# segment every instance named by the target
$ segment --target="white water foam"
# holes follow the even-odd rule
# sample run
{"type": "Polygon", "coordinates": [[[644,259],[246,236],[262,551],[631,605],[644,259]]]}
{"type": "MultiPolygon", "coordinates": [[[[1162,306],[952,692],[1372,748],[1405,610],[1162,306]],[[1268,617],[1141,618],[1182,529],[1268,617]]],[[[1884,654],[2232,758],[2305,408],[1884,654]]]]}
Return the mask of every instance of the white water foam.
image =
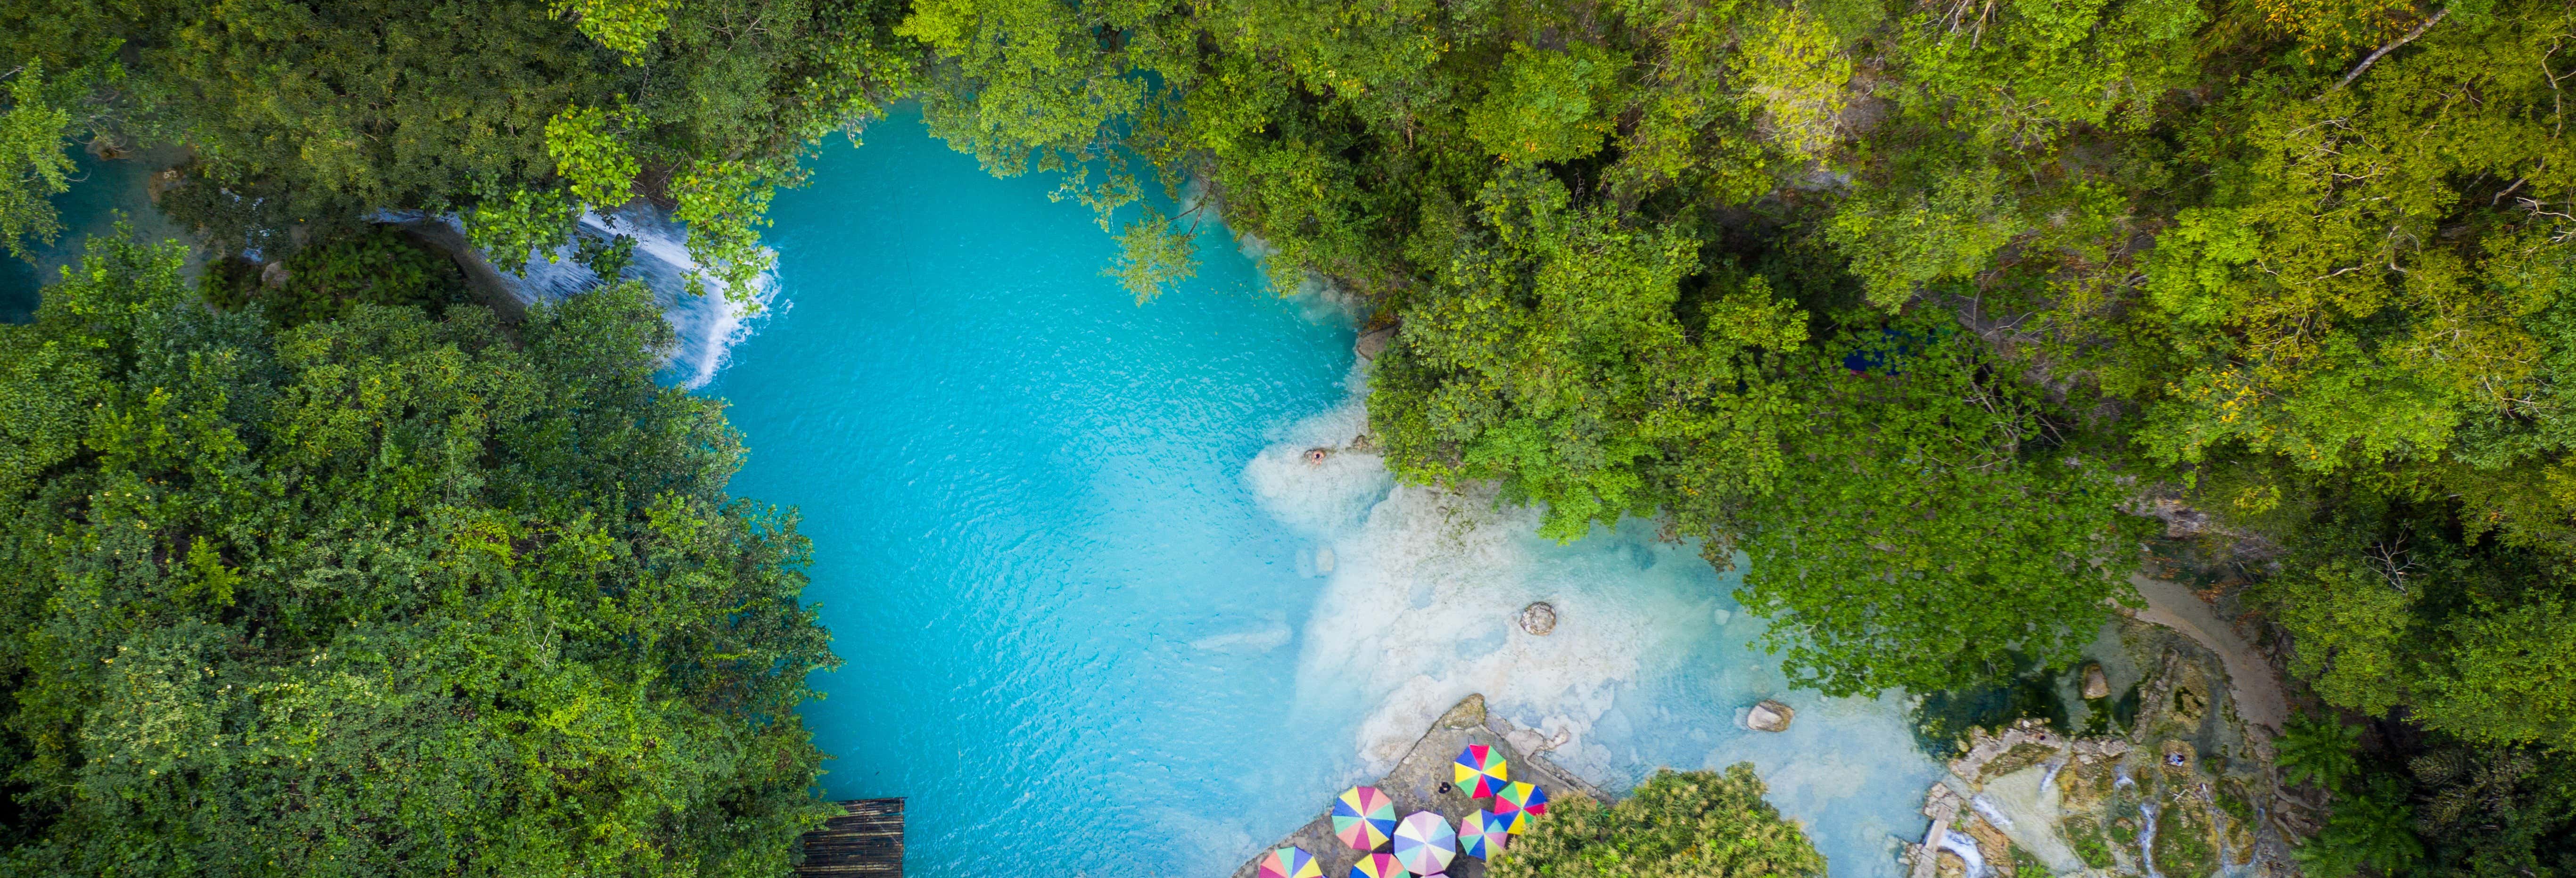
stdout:
{"type": "Polygon", "coordinates": [[[1990,873],[1981,852],[1971,836],[1964,833],[1948,831],[1944,829],[1937,845],[1937,849],[1952,853],[1963,861],[1966,878],[1985,878],[1990,873]]]}
{"type": "Polygon", "coordinates": [[[1246,467],[1246,483],[1271,516],[1324,544],[1334,562],[1325,590],[1307,623],[1299,669],[1299,701],[1329,712],[1333,705],[1374,705],[1357,725],[1361,770],[1372,776],[1390,769],[1433,718],[1469,693],[1484,693],[1490,708],[1507,716],[1536,714],[1548,733],[1572,732],[1568,747],[1580,749],[1591,723],[1609,711],[1617,683],[1633,678],[1660,633],[1633,602],[1610,602],[1532,557],[1525,537],[1537,527],[1534,510],[1496,507],[1490,489],[1453,492],[1395,484],[1380,455],[1351,441],[1366,431],[1366,413],[1356,396],[1340,408],[1296,425],[1246,467]],[[1557,604],[1561,622],[1547,638],[1528,635],[1512,623],[1521,605],[1544,598],[1557,604]],[[1328,451],[1321,463],[1306,459],[1318,447],[1328,451]]]}
{"type": "Polygon", "coordinates": [[[1352,374],[1353,398],[1341,407],[1286,428],[1244,469],[1244,483],[1269,515],[1311,540],[1332,565],[1299,563],[1299,570],[1328,579],[1300,630],[1296,704],[1305,721],[1352,728],[1355,759],[1344,782],[1379,776],[1393,765],[1437,716],[1464,696],[1481,692],[1494,714],[1537,731],[1550,760],[1599,786],[1623,790],[1661,766],[1711,770],[1751,760],[1783,812],[1812,825],[1838,876],[1894,876],[1898,836],[1920,837],[1920,793],[1940,769],[1913,747],[1902,695],[1831,699],[1787,688],[1774,658],[1744,649],[1765,623],[1739,611],[1729,592],[1733,579],[1713,573],[1693,546],[1656,542],[1651,523],[1632,520],[1566,547],[1537,536],[1538,511],[1498,503],[1490,485],[1450,491],[1396,484],[1371,444],[1353,441],[1366,432],[1364,365],[1352,374]],[[1776,735],[1742,728],[1742,712],[1761,698],[1779,698],[1799,711],[1793,731],[1776,735]],[[1559,623],[1549,636],[1531,636],[1515,624],[1522,606],[1541,599],[1554,605],[1559,623]]]}
{"type": "MultiPolygon", "coordinates": [[[[704,275],[704,267],[687,253],[685,228],[641,202],[603,214],[587,211],[580,217],[576,240],[551,252],[532,251],[522,275],[499,274],[511,294],[525,304],[559,301],[603,285],[606,281],[575,257],[580,240],[607,242],[622,234],[635,240],[632,258],[617,279],[641,281],[651,290],[678,339],[668,368],[682,386],[694,390],[707,384],[724,365],[733,347],[751,334],[757,318],[770,312],[777,286],[773,272],[757,277],[747,301],[735,301],[716,288],[693,294],[691,281],[704,275]]],[[[461,222],[455,217],[435,218],[463,234],[461,222]]],[[[417,215],[383,214],[381,220],[419,219],[417,215]]]]}

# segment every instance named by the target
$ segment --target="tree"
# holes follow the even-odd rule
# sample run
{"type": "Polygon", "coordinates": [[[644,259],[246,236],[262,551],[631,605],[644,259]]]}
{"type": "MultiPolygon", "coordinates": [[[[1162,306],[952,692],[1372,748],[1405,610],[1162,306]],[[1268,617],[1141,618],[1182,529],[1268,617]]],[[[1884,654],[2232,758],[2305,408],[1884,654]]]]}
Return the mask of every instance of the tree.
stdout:
{"type": "Polygon", "coordinates": [[[2282,772],[2282,779],[2289,784],[2311,783],[2328,790],[2337,790],[2360,769],[2353,752],[2358,742],[2359,730],[2330,718],[2293,721],[2276,744],[2276,763],[2282,772]]]}
{"type": "Polygon", "coordinates": [[[1624,228],[1604,211],[1570,209],[1564,186],[1543,174],[1520,174],[1498,179],[1480,196],[1475,216],[1448,217],[1449,237],[1418,239],[1418,248],[1444,247],[1454,253],[1433,284],[1414,296],[1400,339],[1374,373],[1370,415],[1398,475],[1422,482],[1499,479],[1509,499],[1545,506],[1544,534],[1568,542],[1626,515],[1653,516],[1697,493],[1733,496],[1769,483],[1780,466],[1774,423],[1786,413],[1787,402],[1762,369],[1765,358],[1800,349],[1807,328],[1794,309],[1773,298],[1759,277],[1685,297],[1681,281],[1694,269],[1696,244],[1683,233],[1624,228]]]}
{"type": "Polygon", "coordinates": [[[2107,619],[2111,601],[2136,602],[2125,576],[2113,478],[2104,459],[2070,447],[2033,387],[2013,379],[1974,339],[1945,326],[1898,323],[1870,336],[1847,332],[1799,361],[1792,379],[1807,418],[1784,439],[1787,462],[1772,491],[1740,512],[1751,562],[1739,597],[1751,611],[1773,619],[1762,644],[1786,655],[1792,679],[1836,695],[1860,694],[1898,685],[1918,692],[1960,688],[2012,674],[2016,655],[2055,666],[2070,662],[2107,619]]]}
{"type": "Polygon", "coordinates": [[[1825,862],[1799,828],[1763,799],[1765,786],[1748,763],[1739,763],[1722,772],[1658,772],[1613,806],[1577,794],[1558,801],[1528,834],[1516,837],[1508,849],[1488,864],[1494,878],[1581,878],[1617,876],[1639,878],[1749,878],[1765,876],[1816,878],[1825,874],[1825,862]]]}
{"type": "Polygon", "coordinates": [[[61,232],[61,223],[46,198],[69,190],[68,177],[75,168],[64,147],[72,119],[70,112],[58,106],[47,85],[41,60],[31,60],[5,78],[8,104],[0,113],[0,242],[13,257],[26,257],[25,240],[32,237],[49,243],[61,232]]]}
{"type": "Polygon", "coordinates": [[[2413,810],[2406,801],[2407,785],[2399,778],[2383,776],[2363,793],[2341,797],[2323,830],[2295,852],[2310,878],[2343,878],[2366,868],[2384,875],[2402,874],[2424,856],[2424,845],[2413,830],[2413,810]]]}
{"type": "Polygon", "coordinates": [[[49,289],[34,325],[0,327],[0,528],[0,675],[11,681],[0,744],[16,806],[3,863],[19,874],[785,874],[799,833],[824,813],[812,790],[821,761],[797,715],[809,672],[835,664],[812,610],[797,601],[807,544],[789,515],[723,493],[742,452],[717,405],[651,380],[671,337],[644,290],[628,284],[537,309],[509,335],[480,306],[448,305],[440,318],[359,298],[277,329],[258,303],[211,309],[183,279],[181,248],[99,240],[72,278],[49,289]]]}
{"type": "Polygon", "coordinates": [[[455,0],[422,3],[369,0],[318,7],[298,0],[258,0],[246,3],[183,2],[145,7],[102,2],[0,4],[0,30],[12,31],[16,57],[72,58],[102,72],[79,133],[186,144],[197,157],[188,187],[163,204],[211,232],[223,251],[290,249],[295,239],[276,234],[296,224],[353,225],[387,209],[458,213],[505,268],[570,240],[580,210],[616,208],[638,195],[677,205],[692,223],[691,252],[728,289],[741,290],[767,265],[756,236],[770,190],[801,181],[795,162],[810,142],[835,131],[854,131],[905,85],[912,61],[906,43],[889,32],[896,11],[867,0],[764,0],[754,3],[455,0]]]}

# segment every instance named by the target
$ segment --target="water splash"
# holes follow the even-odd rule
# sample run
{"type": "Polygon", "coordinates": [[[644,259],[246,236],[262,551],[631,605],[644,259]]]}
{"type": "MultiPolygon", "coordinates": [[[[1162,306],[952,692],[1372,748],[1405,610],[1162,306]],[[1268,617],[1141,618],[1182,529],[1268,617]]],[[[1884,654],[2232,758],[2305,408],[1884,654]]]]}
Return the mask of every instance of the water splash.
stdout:
{"type": "Polygon", "coordinates": [[[1970,798],[1970,804],[1974,810],[2000,829],[2010,830],[2014,825],[2013,821],[2008,817],[1985,795],[1981,793],[1970,798]]]}
{"type": "Polygon", "coordinates": [[[2143,823],[2139,836],[2142,863],[2149,878],[2163,878],[2155,863],[2152,851],[2156,830],[2157,819],[2159,811],[2152,803],[2142,803],[2140,807],[2143,823]]]}
{"type": "MultiPolygon", "coordinates": [[[[733,347],[751,334],[758,316],[768,314],[778,286],[772,273],[757,277],[746,300],[737,301],[712,288],[699,288],[706,269],[686,252],[686,228],[641,202],[606,213],[583,212],[573,242],[551,252],[532,251],[522,275],[497,274],[506,290],[524,304],[560,301],[608,282],[575,256],[582,241],[605,244],[622,235],[634,241],[632,257],[615,278],[642,282],[651,290],[678,339],[665,375],[668,379],[690,390],[705,386],[724,367],[733,347]]],[[[436,221],[463,235],[463,224],[455,217],[384,212],[379,221],[436,221]]]]}
{"type": "Polygon", "coordinates": [[[1965,865],[1965,878],[1985,878],[1990,874],[1981,852],[1971,836],[1943,828],[1936,848],[1957,855],[1965,865]]]}
{"type": "Polygon", "coordinates": [[[1443,490],[1396,484],[1366,434],[1364,366],[1348,380],[1352,397],[1339,409],[1283,428],[1243,470],[1244,484],[1266,513],[1317,546],[1298,572],[1327,580],[1300,629],[1295,705],[1309,724],[1355,729],[1348,782],[1376,777],[1400,758],[1435,717],[1467,694],[1483,694],[1491,713],[1551,740],[1547,758],[1588,781],[1615,791],[1631,787],[1658,768],[1715,769],[1749,760],[1769,785],[1771,801],[1809,826],[1837,878],[1897,875],[1890,839],[1922,832],[1920,793],[1941,767],[1913,746],[1902,694],[1830,699],[1789,687],[1773,658],[1747,647],[1765,622],[1742,612],[1729,593],[1734,580],[1713,570],[1692,545],[1658,542],[1652,523],[1631,520],[1564,546],[1536,535],[1539,511],[1498,502],[1490,484],[1443,490]],[[1743,710],[1764,697],[1788,701],[1799,713],[1789,733],[1752,732],[1736,720],[1743,710]],[[1522,606],[1544,600],[1556,607],[1558,624],[1547,636],[1531,635],[1515,624],[1522,606]]]}

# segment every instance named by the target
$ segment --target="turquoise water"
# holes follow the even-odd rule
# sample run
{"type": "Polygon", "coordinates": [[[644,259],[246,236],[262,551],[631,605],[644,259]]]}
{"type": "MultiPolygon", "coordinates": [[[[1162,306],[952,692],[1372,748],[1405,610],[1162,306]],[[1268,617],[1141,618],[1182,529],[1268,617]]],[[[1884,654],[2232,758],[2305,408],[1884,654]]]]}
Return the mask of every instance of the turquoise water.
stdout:
{"type": "Polygon", "coordinates": [[[1742,647],[1761,630],[1726,595],[1733,586],[1685,547],[1656,544],[1638,523],[1567,547],[1535,539],[1528,513],[1392,485],[1376,457],[1347,444],[1364,429],[1348,319],[1322,302],[1267,293],[1252,260],[1210,228],[1197,280],[1143,307],[1098,273],[1113,249],[1082,207],[1048,201],[1044,179],[992,180],[901,116],[872,130],[866,147],[826,149],[811,187],[779,197],[771,240],[781,254],[774,302],[703,391],[727,398],[753,453],[735,492],[800,508],[817,549],[811,590],[848,666],[816,680],[829,697],[806,712],[829,763],[832,797],[908,796],[910,871],[927,876],[1063,873],[1223,876],[1265,844],[1319,813],[1339,788],[1384,770],[1441,710],[1469,692],[1486,693],[1497,712],[1562,743],[1553,756],[1593,780],[1621,789],[1660,765],[1694,769],[1755,760],[1787,812],[1812,824],[1837,877],[1894,875],[1893,844],[1924,829],[1917,807],[1937,768],[1912,748],[1896,698],[1830,701],[1785,690],[1772,661],[1742,647]],[[1798,727],[1780,736],[1742,730],[1741,711],[1763,696],[1798,706],[1798,727]],[[1520,606],[1549,599],[1563,622],[1543,639],[1510,627],[1520,606]],[[1320,467],[1299,456],[1312,446],[1333,449],[1320,467]]]}
{"type": "MultiPolygon", "coordinates": [[[[1787,689],[1772,659],[1744,649],[1762,628],[1726,596],[1736,582],[1636,523],[1565,547],[1535,538],[1529,513],[1391,484],[1378,458],[1348,443],[1364,429],[1349,319],[1323,302],[1268,293],[1251,259],[1210,228],[1197,280],[1144,307],[1097,273],[1113,250],[1082,207],[1048,201],[1045,180],[994,180],[901,116],[872,130],[867,147],[826,149],[811,188],[781,194],[774,211],[779,270],[770,310],[744,324],[705,301],[674,300],[670,314],[690,341],[670,378],[725,398],[752,451],[735,493],[800,508],[816,549],[810,590],[848,665],[815,681],[829,696],[805,712],[830,762],[825,791],[835,798],[907,796],[909,873],[934,877],[1038,874],[1220,876],[1324,809],[1337,790],[1381,773],[1439,712],[1470,692],[1556,747],[1550,756],[1596,783],[1623,789],[1653,770],[1756,763],[1783,811],[1809,825],[1836,878],[1894,877],[1893,845],[1925,830],[1917,807],[1939,768],[1914,748],[1899,698],[1829,700],[1787,689]],[[1798,723],[1784,735],[1743,730],[1743,709],[1767,696],[1795,705],[1798,723]],[[1531,600],[1551,601],[1561,622],[1547,638],[1519,633],[1510,620],[1531,600]],[[1300,456],[1316,446],[1332,450],[1321,466],[1300,456]]],[[[151,235],[168,228],[142,205],[142,162],[105,163],[60,202],[74,231],[104,231],[111,209],[133,210],[151,235]]],[[[80,248],[76,234],[47,252],[43,276],[80,248]]]]}
{"type": "Polygon", "coordinates": [[[52,244],[27,240],[28,258],[13,258],[0,249],[0,323],[28,321],[38,303],[40,286],[58,281],[60,269],[78,259],[89,236],[109,234],[120,219],[130,222],[142,238],[159,239],[179,235],[179,229],[151,207],[146,191],[145,179],[153,169],[167,164],[167,152],[157,152],[132,160],[105,162],[76,151],[77,168],[71,189],[51,199],[65,230],[52,244]]]}

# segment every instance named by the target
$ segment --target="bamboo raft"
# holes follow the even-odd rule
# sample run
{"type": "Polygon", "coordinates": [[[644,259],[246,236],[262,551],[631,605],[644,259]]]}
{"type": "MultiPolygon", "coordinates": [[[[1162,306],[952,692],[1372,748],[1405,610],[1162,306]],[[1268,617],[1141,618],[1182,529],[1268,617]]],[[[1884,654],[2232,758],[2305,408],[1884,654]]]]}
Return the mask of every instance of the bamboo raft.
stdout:
{"type": "Polygon", "coordinates": [[[798,876],[866,876],[870,878],[901,878],[904,850],[904,799],[900,798],[843,801],[839,803],[845,814],[829,819],[823,829],[803,835],[801,842],[805,861],[796,868],[798,876]]]}

